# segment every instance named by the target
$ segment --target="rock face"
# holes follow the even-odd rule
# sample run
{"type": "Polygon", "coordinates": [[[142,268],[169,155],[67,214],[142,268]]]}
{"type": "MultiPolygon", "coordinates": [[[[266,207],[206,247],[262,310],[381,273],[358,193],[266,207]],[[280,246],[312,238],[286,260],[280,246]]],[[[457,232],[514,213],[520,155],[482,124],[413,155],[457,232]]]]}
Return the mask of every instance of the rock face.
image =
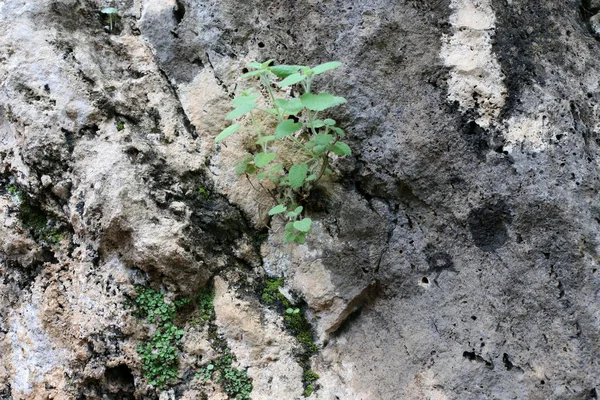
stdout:
{"type": "Polygon", "coordinates": [[[252,399],[468,399],[597,399],[600,391],[600,194],[600,98],[597,23],[600,6],[592,1],[525,0],[347,1],[116,0],[117,15],[112,32],[101,0],[0,0],[0,399],[223,399],[236,397],[220,376],[229,370],[241,387],[246,375],[253,381],[252,399]],[[212,139],[223,129],[232,94],[255,83],[238,79],[248,61],[272,59],[280,63],[313,65],[337,59],[345,65],[316,81],[317,87],[347,98],[349,104],[330,113],[347,132],[354,156],[336,161],[334,177],[317,188],[304,206],[314,222],[314,232],[305,245],[285,244],[276,221],[269,221],[270,198],[236,175],[232,165],[244,153],[242,139],[216,147],[212,139]],[[194,323],[195,306],[184,306],[173,322],[184,331],[177,347],[176,377],[164,388],[150,382],[138,348],[163,327],[143,321],[133,305],[141,286],[164,291],[166,304],[192,297],[207,284],[215,289],[213,310],[194,323]],[[268,275],[286,279],[273,296],[298,308],[311,324],[318,350],[308,352],[281,303],[269,303],[261,284],[268,275]],[[208,364],[222,372],[205,379],[208,364]],[[307,371],[319,373],[311,391],[307,371]]]}

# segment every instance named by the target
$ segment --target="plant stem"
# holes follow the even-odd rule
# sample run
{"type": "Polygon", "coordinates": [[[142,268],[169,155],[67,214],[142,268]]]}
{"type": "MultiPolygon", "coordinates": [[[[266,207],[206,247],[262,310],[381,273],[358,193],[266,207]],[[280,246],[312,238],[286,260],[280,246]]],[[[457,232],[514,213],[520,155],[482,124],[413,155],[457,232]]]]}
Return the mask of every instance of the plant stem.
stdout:
{"type": "Polygon", "coordinates": [[[283,121],[283,118],[282,111],[275,103],[275,98],[271,87],[271,83],[267,75],[262,73],[261,78],[262,82],[265,87],[266,87],[273,105],[273,106],[277,112],[279,121],[283,121]]]}
{"type": "MultiPolygon", "coordinates": [[[[251,110],[250,112],[251,120],[256,133],[259,139],[263,138],[262,137],[261,133],[260,128],[256,122],[255,117],[254,119],[254,114],[251,110]]],[[[262,142],[261,145],[263,153],[266,153],[267,151],[267,144],[266,142],[262,142]]]]}

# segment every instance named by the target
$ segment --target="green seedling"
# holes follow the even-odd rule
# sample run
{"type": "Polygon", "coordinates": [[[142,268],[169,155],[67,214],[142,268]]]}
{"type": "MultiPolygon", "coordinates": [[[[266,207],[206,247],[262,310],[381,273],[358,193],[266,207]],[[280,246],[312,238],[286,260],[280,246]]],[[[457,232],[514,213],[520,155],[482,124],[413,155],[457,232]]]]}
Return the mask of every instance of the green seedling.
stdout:
{"type": "Polygon", "coordinates": [[[269,216],[279,216],[286,222],[284,236],[286,242],[304,243],[307,237],[312,231],[312,219],[301,216],[304,208],[297,203],[307,198],[315,184],[324,176],[333,173],[328,166],[333,155],[341,157],[351,155],[351,148],[341,140],[346,134],[331,118],[321,119],[319,114],[329,109],[346,103],[346,99],[324,92],[314,93],[312,87],[314,77],[341,66],[340,62],[329,62],[313,67],[290,65],[271,66],[273,59],[263,63],[253,62],[247,65],[250,71],[241,78],[258,78],[266,94],[262,96],[251,89],[242,91],[232,102],[234,109],[226,116],[227,120],[238,121],[222,131],[214,140],[219,142],[238,132],[245,132],[253,136],[256,150],[239,162],[236,168],[236,173],[255,176],[263,188],[271,186],[275,188],[270,194],[278,204],[268,211],[269,216]]]}

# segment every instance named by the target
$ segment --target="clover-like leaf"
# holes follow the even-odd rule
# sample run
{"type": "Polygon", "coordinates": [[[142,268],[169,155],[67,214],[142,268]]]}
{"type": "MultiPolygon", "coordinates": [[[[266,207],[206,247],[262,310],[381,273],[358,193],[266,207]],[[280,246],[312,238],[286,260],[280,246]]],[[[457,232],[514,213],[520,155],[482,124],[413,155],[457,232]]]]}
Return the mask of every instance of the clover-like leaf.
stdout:
{"type": "Polygon", "coordinates": [[[295,73],[290,75],[280,82],[278,84],[279,87],[283,87],[290,86],[294,84],[298,83],[306,79],[306,76],[302,74],[298,73],[295,73]]]}
{"type": "Polygon", "coordinates": [[[302,212],[303,208],[302,206],[298,206],[294,211],[289,211],[287,214],[288,217],[291,218],[296,218],[302,212]]]}
{"type": "Polygon", "coordinates": [[[310,231],[312,223],[312,220],[309,218],[305,218],[300,221],[295,221],[293,224],[294,229],[306,233],[310,231]]]}
{"type": "Polygon", "coordinates": [[[299,233],[301,234],[296,234],[294,241],[299,244],[304,244],[306,241],[306,233],[299,233]]]}
{"type": "Polygon", "coordinates": [[[302,187],[308,171],[308,167],[306,163],[301,164],[294,164],[290,169],[288,176],[290,186],[295,189],[302,187]]]}
{"type": "Polygon", "coordinates": [[[228,120],[237,118],[243,115],[248,113],[253,110],[257,107],[257,105],[254,101],[250,103],[245,103],[241,105],[232,111],[224,118],[228,120]]]}
{"type": "Polygon", "coordinates": [[[263,168],[271,162],[276,158],[276,153],[259,153],[255,155],[254,160],[255,165],[259,168],[263,168]]]}
{"type": "Polygon", "coordinates": [[[281,204],[279,204],[271,209],[270,211],[269,209],[268,215],[270,216],[285,212],[287,209],[287,207],[281,204]]]}
{"type": "Polygon", "coordinates": [[[224,139],[236,132],[240,129],[241,125],[239,124],[233,124],[226,128],[215,138],[215,142],[219,142],[224,139]]]}
{"type": "Polygon", "coordinates": [[[328,63],[324,63],[312,68],[311,70],[314,75],[320,74],[327,71],[340,67],[343,64],[339,62],[326,62],[328,63]]]}
{"type": "Polygon", "coordinates": [[[346,99],[342,97],[334,96],[328,93],[320,93],[317,95],[310,93],[306,93],[301,96],[301,100],[303,105],[310,110],[316,111],[320,111],[346,103],[346,99]]]}
{"type": "Polygon", "coordinates": [[[302,124],[294,122],[294,120],[290,119],[286,119],[278,124],[275,130],[274,134],[275,138],[280,139],[285,137],[291,135],[297,131],[302,128],[302,124]]]}

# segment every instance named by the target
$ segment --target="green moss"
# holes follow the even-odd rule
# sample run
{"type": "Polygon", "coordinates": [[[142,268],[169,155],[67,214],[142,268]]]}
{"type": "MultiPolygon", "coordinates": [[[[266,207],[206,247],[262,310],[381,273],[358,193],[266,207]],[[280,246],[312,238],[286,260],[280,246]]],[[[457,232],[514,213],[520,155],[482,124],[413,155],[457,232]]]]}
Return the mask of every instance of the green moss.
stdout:
{"type": "Polygon", "coordinates": [[[303,376],[305,382],[310,383],[311,383],[319,379],[319,375],[313,371],[311,370],[305,370],[303,376]]]}
{"type": "Polygon", "coordinates": [[[210,192],[205,188],[201,186],[198,186],[197,189],[200,200],[207,200],[210,196],[210,192]]]}
{"type": "Polygon", "coordinates": [[[275,279],[269,278],[264,281],[264,287],[262,290],[261,298],[265,303],[269,305],[274,304],[278,300],[282,301],[282,299],[286,301],[288,300],[279,292],[279,288],[284,284],[284,278],[275,279]]]}
{"type": "Polygon", "coordinates": [[[304,398],[305,397],[308,397],[313,393],[315,389],[313,385],[307,385],[303,393],[304,398]]]}
{"type": "Polygon", "coordinates": [[[302,351],[297,356],[299,364],[303,367],[304,371],[303,381],[305,386],[305,396],[309,397],[316,388],[312,383],[319,379],[318,375],[309,369],[309,360],[312,355],[318,351],[318,347],[315,342],[313,337],[312,328],[301,309],[290,302],[278,289],[284,284],[284,278],[273,279],[273,277],[265,280],[261,292],[261,298],[264,303],[276,307],[283,315],[285,324],[287,328],[297,339],[302,346],[302,351]]]}
{"type": "MultiPolygon", "coordinates": [[[[14,195],[18,196],[21,201],[19,208],[20,217],[24,227],[31,231],[34,238],[47,244],[48,245],[55,245],[61,242],[66,237],[63,231],[54,227],[50,226],[49,220],[45,213],[39,207],[35,206],[30,202],[19,192],[15,190],[14,195]]],[[[11,187],[9,187],[10,192],[11,187]]]]}
{"type": "MultiPolygon", "coordinates": [[[[216,326],[211,323],[208,330],[211,346],[214,350],[222,354],[221,356],[208,362],[200,368],[196,375],[200,379],[204,382],[206,382],[212,379],[221,386],[230,399],[243,400],[248,400],[253,388],[252,379],[247,376],[247,371],[235,369],[232,365],[234,358],[226,342],[218,333],[216,326]]],[[[208,322],[213,318],[214,314],[213,302],[214,298],[214,289],[202,291],[198,296],[198,305],[201,310],[201,314],[208,322]]]]}

